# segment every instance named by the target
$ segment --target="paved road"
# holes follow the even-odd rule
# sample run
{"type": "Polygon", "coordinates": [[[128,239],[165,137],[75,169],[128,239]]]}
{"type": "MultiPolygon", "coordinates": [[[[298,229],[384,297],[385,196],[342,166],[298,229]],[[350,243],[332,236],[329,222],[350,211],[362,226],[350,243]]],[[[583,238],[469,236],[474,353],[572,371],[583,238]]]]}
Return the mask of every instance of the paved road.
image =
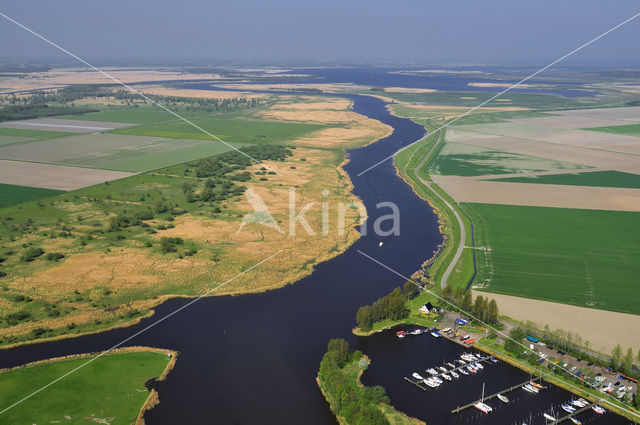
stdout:
{"type": "Polygon", "coordinates": [[[452,211],[456,218],[461,229],[460,234],[461,236],[459,244],[453,259],[443,274],[440,284],[441,288],[445,288],[447,285],[447,281],[452,271],[462,255],[466,238],[466,229],[459,213],[450,203],[431,187],[431,183],[426,181],[418,174],[418,170],[421,169],[424,164],[431,155],[439,146],[443,141],[443,136],[444,132],[441,130],[437,141],[414,170],[414,176],[424,185],[430,190],[452,211]]]}

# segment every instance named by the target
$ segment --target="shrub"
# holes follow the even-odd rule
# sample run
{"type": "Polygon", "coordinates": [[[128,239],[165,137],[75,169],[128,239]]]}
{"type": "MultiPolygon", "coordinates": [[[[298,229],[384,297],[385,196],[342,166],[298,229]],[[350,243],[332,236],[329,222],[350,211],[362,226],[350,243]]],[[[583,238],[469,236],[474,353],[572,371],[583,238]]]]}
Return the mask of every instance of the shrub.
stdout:
{"type": "Polygon", "coordinates": [[[53,253],[49,253],[46,255],[46,259],[50,261],[57,261],[65,257],[65,255],[61,253],[55,252],[53,253]]]}
{"type": "Polygon", "coordinates": [[[38,247],[32,247],[27,250],[22,254],[21,259],[22,261],[27,262],[33,261],[36,258],[44,254],[44,250],[42,248],[38,247]]]}

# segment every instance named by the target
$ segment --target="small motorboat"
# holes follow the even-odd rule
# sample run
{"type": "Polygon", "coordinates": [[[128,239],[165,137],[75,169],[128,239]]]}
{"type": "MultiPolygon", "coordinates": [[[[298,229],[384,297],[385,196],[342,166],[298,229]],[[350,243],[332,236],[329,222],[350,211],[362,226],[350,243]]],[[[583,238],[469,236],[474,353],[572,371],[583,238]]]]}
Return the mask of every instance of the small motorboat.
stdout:
{"type": "Polygon", "coordinates": [[[433,376],[435,377],[432,377],[432,381],[433,380],[439,384],[442,384],[444,381],[438,377],[437,376],[433,376]]]}
{"type": "Polygon", "coordinates": [[[437,368],[444,373],[447,373],[448,371],[447,369],[441,366],[437,368]]]}
{"type": "Polygon", "coordinates": [[[531,385],[539,389],[543,389],[547,387],[541,385],[540,384],[533,381],[530,381],[530,385],[531,385]]]}
{"type": "Polygon", "coordinates": [[[520,387],[528,392],[535,394],[538,392],[536,388],[529,386],[531,385],[525,384],[527,385],[522,385],[524,386],[520,387]]]}
{"type": "Polygon", "coordinates": [[[477,373],[477,370],[473,367],[469,365],[467,367],[466,365],[466,369],[470,372],[475,373],[477,373]]]}
{"type": "Polygon", "coordinates": [[[432,375],[437,375],[438,373],[435,369],[431,368],[426,371],[432,375]]]}
{"type": "Polygon", "coordinates": [[[596,405],[594,405],[593,407],[592,405],[592,410],[596,413],[601,415],[607,412],[606,411],[606,410],[600,406],[596,405]]]}
{"type": "Polygon", "coordinates": [[[556,420],[558,419],[553,416],[546,413],[543,413],[543,415],[547,420],[552,421],[558,421],[556,420]]]}
{"type": "Polygon", "coordinates": [[[422,330],[420,329],[416,329],[412,331],[409,333],[412,335],[418,335],[422,334],[422,330]]]}
{"type": "Polygon", "coordinates": [[[456,367],[455,365],[449,362],[446,363],[446,365],[451,368],[452,368],[452,369],[456,367]]]}
{"type": "Polygon", "coordinates": [[[400,338],[404,338],[406,336],[406,332],[404,331],[400,331],[396,332],[397,337],[400,338]]]}
{"type": "Polygon", "coordinates": [[[455,371],[451,371],[450,373],[452,377],[457,378],[459,378],[459,376],[455,371]]]}
{"type": "Polygon", "coordinates": [[[499,360],[494,357],[490,357],[490,359],[489,360],[493,363],[497,363],[498,361],[499,360]]]}
{"type": "Polygon", "coordinates": [[[577,410],[575,408],[570,405],[565,403],[565,404],[560,405],[562,406],[560,407],[568,413],[573,413],[577,410]]]}
{"type": "Polygon", "coordinates": [[[441,376],[447,380],[450,381],[452,380],[451,376],[450,376],[447,374],[442,374],[441,376]]]}
{"type": "Polygon", "coordinates": [[[412,375],[415,379],[420,381],[425,379],[421,376],[421,375],[417,373],[413,373],[412,375]]]}
{"type": "Polygon", "coordinates": [[[484,369],[483,365],[481,363],[475,362],[473,366],[478,369],[484,369]]]}
{"type": "Polygon", "coordinates": [[[431,378],[428,378],[423,381],[426,385],[432,388],[434,388],[438,386],[431,378]]]}
{"type": "Polygon", "coordinates": [[[497,396],[499,400],[500,400],[505,403],[509,403],[509,399],[505,396],[501,394],[498,394],[497,396]]]}
{"type": "Polygon", "coordinates": [[[434,337],[438,338],[442,336],[439,332],[435,331],[433,331],[432,330],[431,335],[434,337]]]}
{"type": "Polygon", "coordinates": [[[379,247],[382,247],[383,246],[383,242],[381,240],[379,243],[379,247]]]}
{"type": "Polygon", "coordinates": [[[568,418],[575,424],[578,425],[582,425],[582,422],[578,419],[572,416],[572,417],[568,418]]]}
{"type": "Polygon", "coordinates": [[[461,374],[469,376],[467,375],[469,375],[468,371],[463,368],[462,367],[459,371],[461,374]]]}

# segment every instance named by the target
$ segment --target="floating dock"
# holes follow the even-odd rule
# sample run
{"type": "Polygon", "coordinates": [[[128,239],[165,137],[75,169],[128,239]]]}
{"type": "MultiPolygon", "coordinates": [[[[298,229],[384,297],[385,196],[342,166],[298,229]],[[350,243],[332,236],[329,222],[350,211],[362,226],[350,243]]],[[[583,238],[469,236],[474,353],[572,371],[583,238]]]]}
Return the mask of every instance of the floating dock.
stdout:
{"type": "Polygon", "coordinates": [[[535,379],[528,379],[528,380],[505,389],[491,395],[485,396],[483,400],[477,400],[465,405],[457,407],[457,408],[452,410],[451,413],[454,414],[458,413],[468,408],[472,407],[476,404],[480,402],[489,400],[503,394],[510,392],[527,384],[531,382],[536,380],[540,380],[540,378],[535,379]]]}

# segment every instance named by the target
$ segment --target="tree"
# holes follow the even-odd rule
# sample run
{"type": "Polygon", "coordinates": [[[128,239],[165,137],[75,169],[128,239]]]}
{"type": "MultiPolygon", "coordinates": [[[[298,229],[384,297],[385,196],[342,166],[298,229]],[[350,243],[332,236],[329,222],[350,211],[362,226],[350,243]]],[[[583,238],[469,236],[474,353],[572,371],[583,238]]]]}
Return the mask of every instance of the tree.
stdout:
{"type": "Polygon", "coordinates": [[[484,321],[486,316],[484,308],[484,297],[482,296],[477,296],[474,301],[473,304],[473,312],[480,321],[484,321]]]}
{"type": "Polygon", "coordinates": [[[518,353],[522,351],[521,343],[525,336],[526,335],[523,329],[519,328],[513,328],[509,333],[509,338],[506,339],[504,347],[506,351],[513,353],[518,353]]]}
{"type": "Polygon", "coordinates": [[[619,344],[612,350],[611,355],[611,361],[612,367],[616,370],[620,368],[622,356],[622,349],[620,344],[619,344]]]}
{"type": "Polygon", "coordinates": [[[154,205],[154,209],[156,212],[157,213],[162,213],[167,211],[169,209],[168,208],[164,203],[162,200],[159,199],[155,201],[154,205]]]}
{"type": "Polygon", "coordinates": [[[356,320],[359,328],[363,330],[363,331],[367,331],[371,329],[373,323],[372,318],[372,312],[370,306],[366,305],[358,309],[356,316],[356,320]]]}
{"type": "Polygon", "coordinates": [[[497,303],[494,298],[489,303],[487,309],[487,320],[491,323],[496,323],[498,322],[499,312],[498,308],[497,303]]]}
{"type": "Polygon", "coordinates": [[[466,312],[471,312],[473,303],[471,291],[465,291],[461,304],[461,309],[466,312]]]}
{"type": "Polygon", "coordinates": [[[327,349],[330,354],[331,352],[332,359],[339,368],[343,367],[349,359],[350,355],[351,355],[348,342],[341,338],[336,338],[329,341],[327,349]]]}
{"type": "Polygon", "coordinates": [[[632,373],[634,358],[633,350],[630,348],[628,348],[627,352],[621,360],[621,365],[623,373],[627,375],[631,375],[632,373]]]}
{"type": "Polygon", "coordinates": [[[416,284],[415,284],[411,281],[406,281],[403,287],[403,292],[407,299],[411,299],[418,295],[420,291],[420,290],[416,284]]]}

